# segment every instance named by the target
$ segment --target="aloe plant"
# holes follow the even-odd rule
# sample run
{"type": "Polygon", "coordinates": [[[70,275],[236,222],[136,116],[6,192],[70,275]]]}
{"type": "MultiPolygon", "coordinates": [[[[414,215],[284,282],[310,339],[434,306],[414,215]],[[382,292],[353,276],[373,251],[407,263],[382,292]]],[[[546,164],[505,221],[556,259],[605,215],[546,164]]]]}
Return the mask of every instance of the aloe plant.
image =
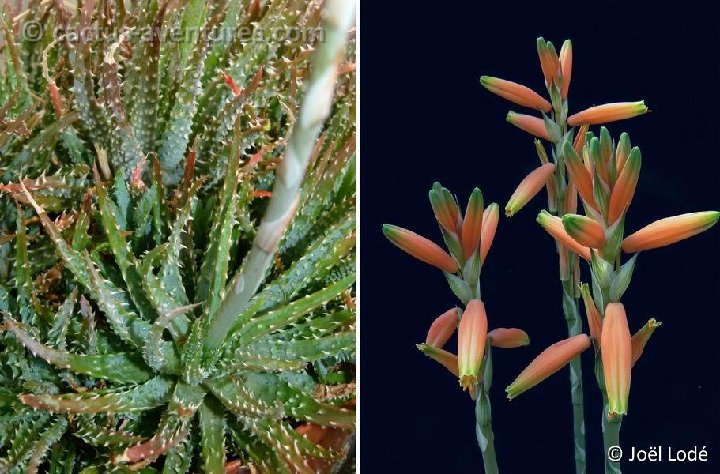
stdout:
{"type": "Polygon", "coordinates": [[[323,5],[297,1],[83,1],[74,10],[64,2],[31,1],[4,8],[0,62],[0,307],[4,332],[0,336],[0,472],[240,472],[245,469],[267,472],[314,472],[340,468],[350,446],[354,422],[355,141],[354,132],[355,87],[352,46],[345,48],[355,6],[348,0],[329,0],[323,5]],[[284,30],[321,32],[276,42],[260,33],[284,30]],[[167,40],[170,30],[198,31],[197,41],[167,40]],[[45,34],[28,39],[27,24],[42,20],[45,34]],[[72,38],[72,31],[103,31],[99,38],[72,38]],[[66,34],[50,35],[56,25],[66,34]]]}

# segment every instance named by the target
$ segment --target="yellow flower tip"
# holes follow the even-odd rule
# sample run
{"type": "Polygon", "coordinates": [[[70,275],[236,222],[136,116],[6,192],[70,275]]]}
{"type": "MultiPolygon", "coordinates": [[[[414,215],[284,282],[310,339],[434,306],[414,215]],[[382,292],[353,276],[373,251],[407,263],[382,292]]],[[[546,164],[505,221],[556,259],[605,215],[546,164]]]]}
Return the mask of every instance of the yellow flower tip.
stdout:
{"type": "Polygon", "coordinates": [[[478,378],[472,375],[464,375],[459,377],[459,384],[463,389],[463,391],[472,391],[477,382],[478,378]]]}
{"type": "Polygon", "coordinates": [[[429,194],[429,197],[433,211],[439,224],[446,230],[456,235],[459,234],[459,228],[461,219],[459,207],[455,199],[448,189],[444,188],[440,183],[435,182],[429,194]]]}
{"type": "Polygon", "coordinates": [[[495,77],[481,76],[481,83],[487,90],[503,98],[519,105],[545,112],[549,112],[552,108],[551,103],[531,89],[523,85],[495,77]]]}
{"type": "Polygon", "coordinates": [[[507,121],[520,129],[534,136],[550,141],[552,141],[543,119],[528,115],[515,113],[511,111],[506,116],[507,121]]]}
{"type": "Polygon", "coordinates": [[[634,366],[641,356],[648,341],[656,329],[663,324],[651,317],[644,326],[633,335],[631,339],[632,359],[632,365],[634,366]]]}
{"type": "Polygon", "coordinates": [[[511,400],[538,384],[567,365],[572,359],[580,354],[590,346],[590,338],[585,334],[580,334],[555,343],[547,348],[532,361],[525,370],[523,370],[513,383],[506,388],[507,397],[511,400]]]}
{"type": "Polygon", "coordinates": [[[480,243],[480,254],[481,262],[485,262],[488,253],[492,245],[496,232],[499,220],[499,207],[497,203],[492,203],[484,210],[483,215],[481,236],[480,243]]]}
{"type": "Polygon", "coordinates": [[[633,253],[665,246],[672,244],[698,234],[714,226],[720,217],[720,212],[714,211],[687,213],[658,220],[646,226],[624,239],[622,245],[623,250],[628,253],[633,253]]]}
{"type": "Polygon", "coordinates": [[[569,126],[574,126],[586,124],[589,125],[594,125],[632,118],[648,112],[649,110],[643,101],[633,102],[609,103],[597,106],[591,107],[568,117],[567,122],[569,126]]]}
{"type": "Polygon", "coordinates": [[[574,214],[567,214],[562,217],[563,228],[580,245],[597,249],[602,248],[605,243],[605,228],[593,219],[588,217],[574,214]]]}
{"type": "Polygon", "coordinates": [[[459,267],[457,262],[446,252],[440,247],[428,239],[404,228],[388,224],[383,224],[383,233],[389,240],[399,248],[414,257],[422,261],[449,273],[453,273],[457,272],[459,267]]]}
{"type": "Polygon", "coordinates": [[[484,217],[484,212],[483,208],[484,204],[482,193],[479,188],[475,188],[470,197],[467,205],[465,218],[462,223],[461,242],[464,258],[469,259],[479,248],[482,236],[483,221],[484,217]]]}
{"type": "Polygon", "coordinates": [[[608,399],[610,414],[623,415],[627,414],[628,399],[631,381],[632,356],[631,339],[626,313],[624,307],[621,303],[611,303],[606,307],[603,322],[600,347],[606,391],[608,399]]]}
{"type": "Polygon", "coordinates": [[[476,299],[469,301],[463,314],[458,329],[458,366],[460,382],[463,387],[468,388],[471,381],[476,381],[479,376],[485,349],[487,337],[487,318],[483,302],[476,299]]]}
{"type": "Polygon", "coordinates": [[[513,328],[496,328],[488,333],[488,338],[492,346],[495,347],[509,349],[516,348],[529,345],[530,339],[527,333],[521,329],[513,328]]]}
{"type": "Polygon", "coordinates": [[[457,378],[458,376],[458,360],[457,356],[440,348],[435,348],[426,344],[417,344],[416,347],[428,357],[434,360],[442,365],[457,378]]]}
{"type": "Polygon", "coordinates": [[[590,261],[591,257],[590,248],[582,245],[570,236],[564,228],[563,223],[561,218],[552,215],[545,211],[541,211],[537,218],[537,222],[560,244],[567,249],[577,254],[586,260],[590,261]]]}
{"type": "Polygon", "coordinates": [[[521,182],[509,200],[505,208],[506,216],[511,217],[526,205],[546,184],[553,175],[555,168],[555,164],[551,163],[546,163],[537,168],[527,175],[521,182]]]}
{"type": "Polygon", "coordinates": [[[450,338],[455,331],[459,323],[458,310],[457,308],[453,308],[438,316],[432,323],[427,335],[426,344],[435,348],[442,348],[450,338]]]}
{"type": "Polygon", "coordinates": [[[622,169],[613,188],[610,199],[608,214],[608,224],[613,225],[629,206],[634,196],[636,187],[638,182],[642,158],[638,147],[633,148],[622,169]]]}

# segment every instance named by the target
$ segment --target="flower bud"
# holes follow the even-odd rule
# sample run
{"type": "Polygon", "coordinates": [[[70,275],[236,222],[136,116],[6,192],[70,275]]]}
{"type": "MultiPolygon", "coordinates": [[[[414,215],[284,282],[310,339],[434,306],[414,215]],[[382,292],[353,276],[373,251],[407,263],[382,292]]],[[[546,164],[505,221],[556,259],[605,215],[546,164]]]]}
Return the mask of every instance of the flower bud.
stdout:
{"type": "Polygon", "coordinates": [[[435,348],[442,348],[446,343],[455,331],[459,322],[458,308],[452,308],[435,319],[430,328],[427,335],[426,344],[435,348]]]}
{"type": "Polygon", "coordinates": [[[551,345],[533,360],[530,364],[515,380],[511,385],[506,388],[508,399],[512,399],[533,387],[541,382],[551,375],[558,371],[590,346],[590,340],[586,334],[579,334],[551,345]]]}
{"type": "Polygon", "coordinates": [[[563,149],[568,172],[570,179],[585,202],[592,207],[596,208],[593,190],[593,181],[584,163],[579,157],[572,146],[567,141],[563,149]]]}
{"type": "Polygon", "coordinates": [[[459,232],[459,227],[461,218],[459,208],[457,203],[449,190],[443,187],[440,183],[436,182],[429,193],[429,197],[433,211],[438,222],[444,229],[457,235],[459,232]]]}
{"type": "Polygon", "coordinates": [[[488,338],[493,347],[504,348],[508,349],[521,347],[530,344],[530,339],[526,332],[520,329],[514,328],[496,328],[488,333],[488,338]]]}
{"type": "Polygon", "coordinates": [[[469,301],[460,321],[458,332],[458,364],[460,384],[465,390],[472,388],[476,383],[478,379],[484,355],[487,333],[487,318],[483,302],[476,299],[469,301]]]}
{"type": "Polygon", "coordinates": [[[552,141],[544,120],[541,118],[523,114],[518,114],[514,112],[508,112],[507,117],[507,121],[524,131],[540,138],[550,141],[552,141]]]}
{"type": "Polygon", "coordinates": [[[480,244],[480,254],[481,262],[484,262],[491,247],[495,236],[499,219],[499,206],[495,203],[491,203],[485,210],[483,214],[482,228],[480,244]]]}
{"type": "Polygon", "coordinates": [[[542,71],[545,79],[545,83],[548,90],[553,84],[557,84],[559,83],[558,79],[560,71],[560,63],[554,47],[551,42],[547,42],[541,37],[537,39],[537,49],[542,71]]]}
{"type": "Polygon", "coordinates": [[[545,211],[541,211],[537,217],[537,221],[555,240],[566,248],[574,252],[589,261],[591,256],[589,247],[580,244],[565,231],[562,220],[559,217],[551,215],[545,211]]]}
{"type": "Polygon", "coordinates": [[[605,310],[601,336],[601,353],[605,385],[609,406],[609,416],[627,414],[628,400],[631,381],[632,353],[631,344],[631,338],[624,306],[620,303],[609,303],[605,310]]]}
{"type": "Polygon", "coordinates": [[[562,99],[566,100],[567,98],[569,87],[571,81],[572,63],[572,44],[570,40],[565,40],[561,48],[559,57],[561,73],[562,73],[562,85],[560,90],[562,99]]]}
{"type": "Polygon", "coordinates": [[[507,202],[505,210],[506,216],[511,217],[529,202],[545,185],[552,178],[555,168],[555,164],[551,163],[547,163],[542,165],[534,170],[525,177],[507,202]]]}
{"type": "Polygon", "coordinates": [[[482,76],[481,83],[487,90],[495,94],[519,105],[535,109],[547,113],[552,109],[551,103],[528,87],[509,81],[494,77],[482,76]]]}
{"type": "Polygon", "coordinates": [[[638,252],[665,246],[672,244],[700,233],[712,227],[719,220],[720,212],[714,211],[704,211],[706,212],[687,213],[658,220],[646,226],[624,239],[622,245],[623,250],[628,253],[638,252]]]}
{"type": "Polygon", "coordinates": [[[641,154],[639,148],[635,147],[632,151],[617,180],[613,188],[609,204],[608,219],[608,224],[611,225],[622,215],[630,204],[634,195],[639,176],[641,165],[641,154]]]}
{"type": "Polygon", "coordinates": [[[436,348],[428,345],[429,344],[418,344],[417,348],[426,355],[442,365],[455,376],[458,377],[458,357],[451,353],[440,348],[436,348]]]}
{"type": "Polygon", "coordinates": [[[411,231],[386,223],[383,227],[383,232],[390,241],[402,250],[414,257],[422,261],[449,273],[454,273],[458,271],[458,263],[451,256],[435,243],[411,231]]]}
{"type": "Polygon", "coordinates": [[[484,207],[483,197],[480,189],[475,188],[470,196],[466,210],[465,218],[462,224],[462,233],[461,237],[462,243],[463,255],[465,259],[469,259],[479,248],[481,240],[483,224],[483,205],[484,207]]]}
{"type": "Polygon", "coordinates": [[[567,120],[568,125],[573,126],[584,124],[594,125],[632,118],[646,113],[648,109],[642,100],[637,102],[611,103],[591,107],[571,116],[567,120]]]}
{"type": "Polygon", "coordinates": [[[588,325],[591,337],[600,342],[600,338],[602,330],[602,316],[597,308],[591,295],[589,287],[586,283],[580,286],[580,290],[584,303],[588,325]]]}
{"type": "Polygon", "coordinates": [[[605,242],[605,228],[593,219],[585,216],[574,214],[567,214],[562,217],[562,222],[565,230],[575,241],[584,246],[598,249],[602,248],[605,242]]]}

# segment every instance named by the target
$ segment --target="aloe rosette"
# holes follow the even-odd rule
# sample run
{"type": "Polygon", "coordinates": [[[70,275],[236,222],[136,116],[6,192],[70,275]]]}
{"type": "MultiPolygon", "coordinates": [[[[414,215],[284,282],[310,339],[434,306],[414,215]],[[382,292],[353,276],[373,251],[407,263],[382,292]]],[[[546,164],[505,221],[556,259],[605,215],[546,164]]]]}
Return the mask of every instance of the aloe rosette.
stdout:
{"type": "Polygon", "coordinates": [[[83,2],[75,12],[62,2],[30,2],[20,16],[3,11],[5,44],[0,92],[0,191],[0,307],[3,333],[0,337],[0,469],[4,472],[209,472],[312,472],[337,470],[351,461],[354,424],[355,282],[354,68],[351,41],[354,1],[330,0],[321,4],[283,1],[149,2],[83,2]],[[43,17],[66,32],[91,27],[118,34],[99,40],[44,37],[35,43],[15,34],[23,22],[43,17]],[[247,28],[258,30],[322,27],[323,40],[292,37],[286,41],[246,41],[247,28]],[[199,32],[198,41],[162,41],[172,27],[199,32]],[[134,34],[145,26],[153,33],[148,39],[134,34]],[[229,42],[213,33],[230,27],[229,42]]]}

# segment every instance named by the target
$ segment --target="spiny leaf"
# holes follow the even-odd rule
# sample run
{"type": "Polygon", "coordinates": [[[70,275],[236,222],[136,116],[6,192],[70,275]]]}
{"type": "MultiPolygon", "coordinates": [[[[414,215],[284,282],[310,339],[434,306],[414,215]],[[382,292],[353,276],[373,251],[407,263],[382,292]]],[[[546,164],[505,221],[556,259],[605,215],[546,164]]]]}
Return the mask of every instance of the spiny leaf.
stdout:
{"type": "Polygon", "coordinates": [[[276,359],[286,361],[304,361],[309,362],[340,354],[354,349],[354,333],[341,333],[313,340],[287,341],[271,341],[261,340],[246,347],[247,353],[254,353],[258,356],[270,359],[276,359]]]}
{"type": "Polygon", "coordinates": [[[54,444],[57,443],[66,431],[68,425],[67,420],[63,417],[55,419],[38,440],[33,447],[32,453],[28,464],[27,471],[28,474],[38,474],[40,466],[54,444]]]}
{"type": "Polygon", "coordinates": [[[204,472],[207,474],[225,474],[225,445],[224,447],[225,421],[222,406],[219,405],[215,399],[208,397],[200,407],[199,420],[201,435],[201,449],[204,472]]]}
{"type": "Polygon", "coordinates": [[[78,415],[75,419],[76,427],[72,434],[92,446],[125,446],[139,443],[143,441],[143,437],[121,429],[105,428],[101,427],[99,422],[88,415],[78,415]]]}
{"type": "Polygon", "coordinates": [[[355,282],[355,275],[351,275],[319,291],[292,302],[284,306],[264,314],[249,321],[233,338],[233,345],[242,345],[247,344],[280,328],[295,321],[309,312],[335,298],[355,282]]]}
{"type": "Polygon", "coordinates": [[[11,317],[6,317],[5,321],[9,328],[26,348],[35,355],[60,368],[80,373],[91,375],[92,377],[105,379],[121,383],[140,383],[149,379],[152,374],[143,363],[134,356],[122,353],[95,355],[85,355],[59,351],[46,346],[36,340],[25,331],[19,327],[18,323],[11,317]]]}
{"type": "Polygon", "coordinates": [[[119,390],[103,390],[57,395],[47,395],[26,394],[19,396],[22,402],[34,408],[53,412],[66,413],[94,413],[131,412],[148,410],[161,405],[169,400],[174,384],[172,380],[166,377],[156,377],[140,385],[129,389],[119,390]]]}

